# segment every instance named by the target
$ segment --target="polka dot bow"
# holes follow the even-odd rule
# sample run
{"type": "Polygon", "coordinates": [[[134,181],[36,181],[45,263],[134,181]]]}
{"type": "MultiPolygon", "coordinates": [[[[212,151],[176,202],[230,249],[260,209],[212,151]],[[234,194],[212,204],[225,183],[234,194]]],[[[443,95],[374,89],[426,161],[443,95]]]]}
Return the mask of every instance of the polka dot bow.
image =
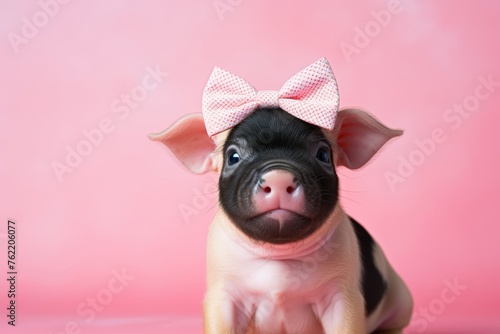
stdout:
{"type": "Polygon", "coordinates": [[[339,97],[337,83],[333,72],[326,58],[322,58],[299,72],[287,81],[279,91],[258,91],[250,84],[243,79],[221,68],[215,67],[203,92],[202,110],[207,132],[211,136],[233,127],[238,124],[256,109],[260,107],[279,107],[294,116],[309,123],[328,129],[333,129],[334,124],[339,105],[339,97]]]}

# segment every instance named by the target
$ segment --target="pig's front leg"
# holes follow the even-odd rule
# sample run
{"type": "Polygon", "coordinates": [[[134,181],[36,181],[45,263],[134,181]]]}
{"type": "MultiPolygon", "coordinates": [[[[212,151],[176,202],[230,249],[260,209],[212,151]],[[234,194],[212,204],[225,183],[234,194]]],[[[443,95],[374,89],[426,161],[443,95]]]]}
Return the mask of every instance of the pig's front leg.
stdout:
{"type": "Polygon", "coordinates": [[[318,305],[319,315],[325,334],[366,334],[366,322],[363,296],[359,290],[354,289],[352,292],[340,292],[334,295],[329,302],[325,301],[322,305],[318,305]]]}
{"type": "Polygon", "coordinates": [[[207,292],[204,303],[204,334],[250,334],[254,333],[253,329],[254,311],[249,306],[235,300],[235,299],[222,289],[215,289],[207,292]]]}

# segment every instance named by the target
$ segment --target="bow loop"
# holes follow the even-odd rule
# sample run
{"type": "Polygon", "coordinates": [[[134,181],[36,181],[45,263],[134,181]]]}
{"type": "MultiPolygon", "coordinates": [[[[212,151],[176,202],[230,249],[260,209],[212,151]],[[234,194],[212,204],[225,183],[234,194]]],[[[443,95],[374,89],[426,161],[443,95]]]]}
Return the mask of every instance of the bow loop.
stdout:
{"type": "Polygon", "coordinates": [[[339,105],[338,87],[332,70],[325,57],[304,69],[285,82],[280,91],[258,91],[250,84],[241,78],[217,67],[213,71],[203,93],[203,114],[207,131],[210,136],[231,128],[238,124],[257,108],[262,107],[280,107],[292,115],[302,120],[321,127],[329,129],[333,128],[339,105]]]}

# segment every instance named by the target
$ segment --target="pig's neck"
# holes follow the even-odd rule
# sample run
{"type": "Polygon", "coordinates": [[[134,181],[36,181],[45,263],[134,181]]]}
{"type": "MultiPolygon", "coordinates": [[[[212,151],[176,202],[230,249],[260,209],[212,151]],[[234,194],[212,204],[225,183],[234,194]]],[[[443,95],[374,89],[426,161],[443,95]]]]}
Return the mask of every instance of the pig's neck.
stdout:
{"type": "Polygon", "coordinates": [[[238,229],[221,210],[216,214],[221,216],[222,227],[227,236],[243,248],[261,258],[282,260],[289,259],[296,259],[300,257],[305,256],[317,250],[324,245],[331,238],[339,224],[348,220],[348,217],[343,210],[340,205],[337,205],[333,212],[321,227],[310,236],[304,240],[289,244],[278,245],[258,242],[250,238],[238,229]]]}

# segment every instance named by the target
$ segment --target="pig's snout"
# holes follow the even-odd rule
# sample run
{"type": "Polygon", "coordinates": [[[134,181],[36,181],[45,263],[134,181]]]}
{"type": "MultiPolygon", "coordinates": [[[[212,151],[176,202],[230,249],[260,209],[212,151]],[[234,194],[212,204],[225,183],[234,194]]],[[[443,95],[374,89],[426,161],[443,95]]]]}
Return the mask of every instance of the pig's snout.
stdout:
{"type": "Polygon", "coordinates": [[[273,169],[262,174],[257,185],[254,200],[255,209],[257,214],[261,214],[278,210],[275,214],[284,211],[290,211],[299,214],[303,214],[305,207],[305,196],[303,186],[299,181],[294,174],[286,170],[277,169],[273,169]]]}

